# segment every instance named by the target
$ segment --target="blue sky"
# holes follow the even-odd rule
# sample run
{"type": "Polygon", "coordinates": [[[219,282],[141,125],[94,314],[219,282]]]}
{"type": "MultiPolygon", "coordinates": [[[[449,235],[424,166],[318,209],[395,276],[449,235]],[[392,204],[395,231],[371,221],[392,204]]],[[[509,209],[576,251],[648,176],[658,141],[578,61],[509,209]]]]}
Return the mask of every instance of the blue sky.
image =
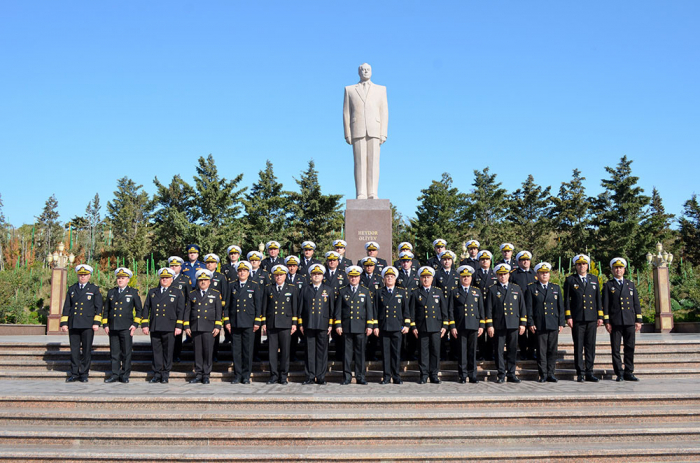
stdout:
{"type": "Polygon", "coordinates": [[[474,169],[490,168],[511,192],[529,175],[556,191],[576,167],[583,171],[590,196],[600,192],[600,178],[625,155],[634,160],[633,171],[648,194],[657,186],[669,212],[677,214],[696,189],[700,140],[700,36],[697,32],[700,1],[533,2],[511,1],[233,2],[155,1],[53,2],[4,0],[0,20],[0,151],[3,173],[0,188],[6,218],[13,224],[32,223],[50,194],[56,194],[62,221],[81,214],[96,191],[106,206],[120,177],[128,175],[152,194],[154,176],[167,183],[177,173],[190,181],[198,156],[214,155],[221,174],[228,178],[244,173],[243,184],[251,186],[268,158],[288,190],[311,158],[315,161],[324,192],[354,197],[351,149],[342,138],[342,87],[357,82],[357,66],[366,61],[373,66],[373,82],[387,86],[390,117],[387,142],[382,148],[379,196],[391,199],[405,216],[414,216],[420,191],[447,170],[461,190],[470,191],[474,169]]]}

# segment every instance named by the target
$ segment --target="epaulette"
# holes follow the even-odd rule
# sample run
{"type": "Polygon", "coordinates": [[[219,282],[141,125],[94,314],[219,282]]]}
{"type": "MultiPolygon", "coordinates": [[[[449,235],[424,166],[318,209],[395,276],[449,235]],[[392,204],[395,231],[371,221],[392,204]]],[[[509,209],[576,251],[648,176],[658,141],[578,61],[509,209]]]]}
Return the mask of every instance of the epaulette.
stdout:
{"type": "Polygon", "coordinates": [[[529,286],[535,283],[536,282],[532,282],[528,283],[528,285],[529,286]]]}

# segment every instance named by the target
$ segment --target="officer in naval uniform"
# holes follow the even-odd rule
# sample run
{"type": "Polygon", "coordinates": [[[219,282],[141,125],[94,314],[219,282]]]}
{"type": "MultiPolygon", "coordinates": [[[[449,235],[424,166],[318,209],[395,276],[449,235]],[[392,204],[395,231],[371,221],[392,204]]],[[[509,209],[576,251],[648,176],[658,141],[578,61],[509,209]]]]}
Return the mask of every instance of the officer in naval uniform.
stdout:
{"type": "Polygon", "coordinates": [[[379,384],[388,384],[393,380],[394,384],[401,384],[400,369],[402,335],[408,333],[410,324],[410,298],[408,290],[396,286],[396,279],[398,272],[397,267],[389,266],[382,271],[384,286],[378,293],[375,299],[377,306],[376,310],[378,322],[378,327],[382,350],[383,372],[383,378],[379,384]]]}
{"type": "Polygon", "coordinates": [[[263,294],[262,330],[263,334],[267,334],[268,342],[270,369],[270,377],[268,384],[278,383],[284,385],[288,384],[288,378],[290,355],[291,335],[297,331],[299,302],[297,287],[286,283],[288,268],[278,263],[271,268],[274,282],[266,287],[263,294]]]}
{"type": "MultiPolygon", "coordinates": [[[[477,257],[479,265],[473,277],[473,284],[479,288],[485,300],[488,293],[488,289],[493,285],[499,283],[496,275],[491,267],[492,259],[491,251],[483,250],[478,253],[477,257]]],[[[478,346],[478,358],[489,360],[494,360],[494,349],[493,338],[486,333],[479,337],[478,346]]]]}
{"type": "Polygon", "coordinates": [[[272,267],[276,265],[283,264],[283,259],[279,256],[280,252],[280,243],[274,240],[266,243],[266,249],[268,256],[263,259],[261,265],[262,269],[271,274],[272,267]]]}
{"type": "Polygon", "coordinates": [[[249,384],[252,367],[255,335],[262,323],[262,300],[263,290],[258,283],[249,277],[253,267],[248,261],[240,261],[237,270],[238,279],[229,285],[229,293],[226,298],[227,316],[223,319],[225,328],[232,334],[232,350],[234,373],[232,384],[249,384]]]}
{"type": "Polygon", "coordinates": [[[617,377],[615,381],[639,381],[634,374],[635,333],[641,329],[642,321],[641,308],[636,287],[631,280],[624,278],[624,274],[627,266],[627,261],[619,256],[611,260],[610,265],[614,277],[603,285],[602,296],[604,322],[607,330],[610,335],[613,368],[617,377]],[[620,355],[620,346],[621,340],[624,346],[624,369],[623,371],[620,355]]]}
{"type": "Polygon", "coordinates": [[[603,325],[603,312],[601,294],[598,277],[588,274],[590,259],[586,254],[578,254],[573,259],[575,265],[576,273],[567,277],[565,281],[563,290],[564,294],[565,316],[567,324],[571,329],[574,346],[574,362],[578,382],[588,381],[593,382],[600,381],[593,373],[595,353],[597,327],[603,325]]]}
{"type": "MultiPolygon", "coordinates": [[[[380,275],[382,270],[388,265],[386,260],[377,256],[381,245],[374,241],[368,241],[364,246],[368,257],[374,258],[376,267],[375,269],[378,275],[380,275]]],[[[364,259],[359,259],[356,265],[362,266],[364,259]]]]}
{"type": "Polygon", "coordinates": [[[534,266],[538,276],[538,281],[529,284],[525,290],[525,298],[528,316],[528,328],[531,334],[537,337],[537,361],[539,376],[538,382],[557,382],[555,375],[559,334],[562,330],[565,324],[563,294],[559,285],[550,282],[551,263],[542,262],[534,266]]]}
{"type": "Polygon", "coordinates": [[[463,265],[468,265],[475,270],[479,268],[479,261],[478,257],[480,244],[479,241],[472,239],[473,240],[468,240],[465,244],[467,248],[468,257],[464,259],[460,262],[460,266],[463,265]]]}
{"type": "Polygon", "coordinates": [[[199,269],[196,274],[197,288],[191,291],[189,298],[189,303],[185,309],[183,326],[188,335],[193,339],[195,376],[189,383],[198,383],[209,384],[213,363],[214,340],[218,338],[222,323],[222,296],[219,290],[212,287],[213,272],[207,269],[199,269]]]}
{"type": "Polygon", "coordinates": [[[485,313],[488,336],[495,339],[495,357],[498,374],[497,383],[504,383],[506,375],[509,382],[519,383],[520,379],[516,375],[517,348],[518,336],[524,333],[527,322],[527,311],[524,299],[524,291],[517,285],[509,282],[511,269],[508,264],[500,263],[494,268],[499,282],[491,286],[487,291],[485,313]],[[504,360],[504,349],[506,349],[507,355],[504,360]]]}
{"type": "Polygon", "coordinates": [[[306,241],[302,242],[302,251],[303,255],[299,263],[299,273],[304,275],[308,275],[308,270],[313,263],[322,263],[313,257],[316,249],[316,245],[313,241],[306,241]]]}
{"type": "Polygon", "coordinates": [[[433,284],[435,270],[429,266],[424,266],[419,269],[421,287],[413,291],[411,302],[411,328],[419,343],[419,363],[420,375],[419,384],[425,384],[429,378],[431,383],[440,383],[439,374],[440,345],[441,339],[446,332],[449,325],[448,305],[445,299],[444,292],[433,284]]]}
{"type": "Polygon", "coordinates": [[[502,255],[502,259],[497,263],[506,263],[511,267],[511,271],[515,270],[517,266],[517,262],[513,259],[514,245],[511,243],[502,243],[499,248],[502,255]]]}
{"type": "MultiPolygon", "coordinates": [[[[406,251],[411,253],[413,256],[413,245],[408,242],[401,242],[398,247],[398,252],[399,258],[395,260],[393,264],[397,269],[402,270],[401,262],[402,264],[401,257],[401,253],[406,251]]],[[[412,272],[417,272],[418,268],[421,266],[419,260],[412,256],[411,263],[412,272]]]]}
{"type": "Polygon", "coordinates": [[[60,328],[62,332],[68,332],[69,336],[71,364],[71,373],[65,382],[72,382],[77,381],[88,382],[89,370],[91,362],[91,352],[94,335],[101,323],[103,310],[103,300],[98,287],[89,281],[94,269],[88,264],[79,264],[75,269],[78,276],[78,282],[68,288],[60,321],[60,328]]]}
{"type": "Polygon", "coordinates": [[[360,284],[362,269],[358,266],[351,266],[346,269],[349,284],[340,290],[335,308],[334,319],[337,333],[343,337],[344,345],[344,357],[343,366],[344,378],[341,384],[346,385],[351,383],[352,375],[352,363],[354,359],[356,384],[367,384],[365,377],[365,348],[367,336],[372,334],[376,321],[372,294],[370,290],[360,284]]]}
{"type": "Polygon", "coordinates": [[[340,256],[336,251],[329,251],[325,253],[326,263],[326,268],[323,280],[323,283],[332,287],[335,293],[336,293],[347,284],[347,276],[344,270],[340,268],[339,264],[340,256]]]}
{"type": "MultiPolygon", "coordinates": [[[[218,291],[222,297],[222,310],[225,310],[225,302],[223,299],[228,293],[228,280],[226,276],[218,272],[217,268],[220,262],[220,257],[216,254],[211,253],[204,256],[204,262],[206,267],[212,274],[210,284],[211,289],[218,291]]],[[[224,331],[220,325],[219,329],[219,333],[214,337],[213,362],[217,362],[220,341],[221,331],[224,331]]]]}
{"type": "MultiPolygon", "coordinates": [[[[257,251],[250,251],[247,255],[248,261],[252,267],[250,274],[249,279],[256,282],[259,285],[261,292],[270,284],[272,280],[269,273],[261,267],[261,264],[263,256],[261,252],[257,251]]],[[[258,330],[254,333],[253,356],[253,361],[257,362],[261,361],[259,354],[262,341],[262,330],[258,330]]]]}
{"type": "MultiPolygon", "coordinates": [[[[532,283],[537,282],[536,273],[531,267],[532,255],[529,251],[520,251],[515,258],[519,266],[511,273],[510,281],[525,289],[532,283]]],[[[519,337],[519,346],[521,359],[535,359],[537,348],[537,335],[533,335],[528,329],[525,334],[519,337]]]]}
{"type": "Polygon", "coordinates": [[[419,287],[420,285],[420,279],[417,271],[420,266],[414,268],[413,266],[416,260],[412,252],[408,251],[403,251],[399,253],[398,265],[394,267],[400,268],[396,284],[400,287],[404,288],[410,291],[419,287]]]}
{"type": "MultiPolygon", "coordinates": [[[[195,244],[191,244],[187,246],[188,262],[184,263],[182,267],[182,271],[188,278],[191,283],[191,289],[195,287],[195,279],[197,270],[206,268],[205,264],[202,261],[198,260],[201,250],[199,246],[195,244]]],[[[189,293],[189,288],[187,292],[189,293]]]]}
{"type": "Polygon", "coordinates": [[[328,366],[328,357],[329,335],[334,324],[335,302],[334,288],[323,282],[323,276],[326,270],[321,264],[313,264],[309,270],[311,282],[303,287],[300,293],[300,307],[298,323],[301,331],[306,339],[305,364],[305,376],[304,385],[316,383],[320,385],[326,385],[325,377],[328,366]]]}
{"type": "MultiPolygon", "coordinates": [[[[285,265],[288,269],[287,282],[290,285],[295,286],[301,295],[304,287],[308,286],[308,274],[299,274],[299,258],[293,254],[284,258],[285,265]]],[[[299,329],[291,335],[290,361],[297,361],[297,350],[299,346],[300,339],[303,335],[299,329]]]]}
{"type": "Polygon", "coordinates": [[[230,282],[237,279],[237,265],[240,259],[242,252],[240,247],[236,245],[232,245],[227,247],[227,254],[228,258],[226,263],[221,266],[221,273],[226,276],[227,282],[230,282]]]}
{"type": "Polygon", "coordinates": [[[482,335],[485,327],[485,317],[483,295],[477,286],[472,285],[474,270],[470,265],[461,265],[457,270],[460,280],[459,286],[451,290],[447,297],[448,301],[449,324],[452,336],[458,340],[458,366],[459,382],[465,384],[468,377],[469,383],[478,383],[476,371],[477,347],[478,337],[482,335]]]}
{"type": "Polygon", "coordinates": [[[175,337],[182,333],[184,311],[186,304],[186,297],[180,290],[172,286],[174,273],[170,268],[161,268],[158,272],[160,284],[148,292],[141,317],[141,325],[144,334],[150,334],[153,358],[152,362],[154,374],[150,382],[155,383],[160,382],[169,383],[169,374],[172,368],[175,337]]]}
{"type": "MultiPolygon", "coordinates": [[[[190,280],[190,277],[182,271],[184,264],[184,260],[177,256],[172,256],[168,258],[168,265],[170,268],[173,275],[171,286],[180,290],[185,298],[184,304],[187,305],[189,293],[193,286],[194,282],[190,280]]],[[[175,335],[173,353],[172,357],[175,363],[180,362],[180,357],[182,349],[183,339],[183,334],[182,331],[179,335],[175,335]]]]}
{"type": "Polygon", "coordinates": [[[345,254],[347,246],[347,242],[341,239],[337,239],[333,241],[332,245],[336,253],[340,254],[339,255],[338,269],[344,272],[346,267],[352,265],[352,261],[349,258],[345,257],[345,254]]]}
{"type": "Polygon", "coordinates": [[[120,267],[115,270],[117,282],[117,287],[110,289],[104,302],[104,311],[102,315],[102,325],[109,337],[110,345],[111,376],[105,379],[104,383],[112,383],[118,381],[128,383],[131,370],[132,349],[134,332],[141,322],[140,317],[142,310],[142,303],[137,289],[128,286],[130,280],[133,276],[133,272],[126,267],[120,267]]]}
{"type": "Polygon", "coordinates": [[[432,244],[434,248],[435,255],[430,258],[426,263],[426,265],[431,267],[437,271],[441,265],[440,254],[446,250],[446,240],[440,238],[435,240],[434,240],[432,244]]]}

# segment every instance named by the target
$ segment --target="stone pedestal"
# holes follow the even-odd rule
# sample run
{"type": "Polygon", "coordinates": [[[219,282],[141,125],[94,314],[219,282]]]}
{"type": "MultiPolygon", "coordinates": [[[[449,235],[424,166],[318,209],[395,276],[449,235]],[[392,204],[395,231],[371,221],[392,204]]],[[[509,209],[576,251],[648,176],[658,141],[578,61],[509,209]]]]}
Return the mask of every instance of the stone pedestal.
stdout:
{"type": "Polygon", "coordinates": [[[393,244],[392,239],[392,217],[390,201],[386,199],[355,199],[346,201],[345,222],[345,238],[347,242],[346,255],[354,263],[367,255],[364,246],[367,241],[375,241],[380,245],[379,256],[391,264],[393,244]]]}
{"type": "Polygon", "coordinates": [[[658,333],[670,333],[673,327],[673,316],[671,306],[669,274],[669,270],[667,266],[660,266],[653,269],[654,290],[655,298],[655,331],[658,333]]]}
{"type": "Polygon", "coordinates": [[[50,308],[46,328],[46,334],[61,334],[60,329],[60,320],[67,290],[67,269],[63,268],[54,268],[52,271],[50,301],[50,308]]]}

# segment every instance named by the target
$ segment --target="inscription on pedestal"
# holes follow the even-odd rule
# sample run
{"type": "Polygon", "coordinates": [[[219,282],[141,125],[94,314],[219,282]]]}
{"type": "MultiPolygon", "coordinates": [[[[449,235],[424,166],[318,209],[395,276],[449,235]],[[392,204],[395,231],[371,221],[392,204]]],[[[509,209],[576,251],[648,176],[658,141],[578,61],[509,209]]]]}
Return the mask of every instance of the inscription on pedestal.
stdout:
{"type": "Polygon", "coordinates": [[[392,254],[392,221],[390,200],[375,199],[371,200],[348,200],[346,204],[345,221],[345,239],[348,244],[345,256],[355,262],[366,255],[364,245],[370,241],[376,241],[380,246],[379,256],[391,262],[392,254]]]}

